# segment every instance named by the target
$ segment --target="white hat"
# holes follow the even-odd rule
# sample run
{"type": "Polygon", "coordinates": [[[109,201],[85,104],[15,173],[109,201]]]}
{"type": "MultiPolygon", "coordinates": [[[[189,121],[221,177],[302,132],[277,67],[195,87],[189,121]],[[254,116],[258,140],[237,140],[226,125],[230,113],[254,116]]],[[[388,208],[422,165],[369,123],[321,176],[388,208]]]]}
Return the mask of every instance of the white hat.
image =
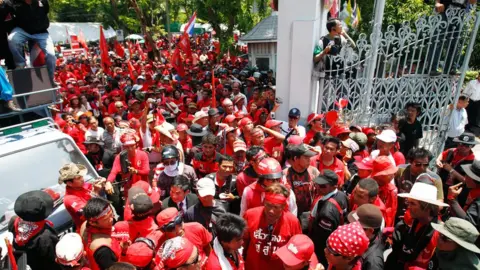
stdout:
{"type": "Polygon", "coordinates": [[[225,98],[222,103],[223,106],[232,105],[233,105],[233,103],[229,98],[225,98]]]}
{"type": "Polygon", "coordinates": [[[59,264],[72,267],[80,265],[80,261],[84,255],[84,248],[82,240],[80,236],[76,233],[66,233],[60,240],[57,244],[55,249],[56,251],[56,260],[59,264]]]}
{"type": "Polygon", "coordinates": [[[405,198],[409,198],[420,201],[435,205],[440,206],[448,207],[449,205],[444,203],[437,200],[437,189],[434,185],[418,182],[413,184],[413,186],[409,193],[401,193],[397,195],[400,197],[405,198]]]}
{"type": "Polygon", "coordinates": [[[177,105],[173,102],[168,102],[170,103],[166,103],[167,108],[174,114],[178,114],[180,111],[180,110],[177,105]]]}
{"type": "Polygon", "coordinates": [[[205,111],[201,110],[197,112],[196,112],[194,116],[195,116],[195,117],[192,122],[195,123],[200,119],[206,117],[208,117],[208,115],[205,111]]]}
{"type": "Polygon", "coordinates": [[[145,80],[145,77],[142,75],[141,75],[137,77],[137,80],[141,80],[139,79],[145,80]]]}
{"type": "Polygon", "coordinates": [[[377,135],[376,138],[377,139],[382,141],[386,143],[393,143],[397,141],[397,136],[393,130],[388,129],[381,131],[381,134],[377,135]]]}
{"type": "Polygon", "coordinates": [[[202,178],[198,180],[197,185],[197,190],[200,197],[201,197],[210,196],[208,195],[214,196],[215,194],[215,185],[213,180],[208,178],[202,178]]]}

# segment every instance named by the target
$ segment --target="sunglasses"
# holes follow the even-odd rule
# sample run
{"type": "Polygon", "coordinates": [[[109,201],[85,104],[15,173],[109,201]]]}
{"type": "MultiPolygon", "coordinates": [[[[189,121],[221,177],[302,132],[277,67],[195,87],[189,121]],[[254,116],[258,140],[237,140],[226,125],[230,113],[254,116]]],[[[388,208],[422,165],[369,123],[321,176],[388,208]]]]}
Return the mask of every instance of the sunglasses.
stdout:
{"type": "Polygon", "coordinates": [[[164,161],[163,164],[167,166],[171,165],[175,165],[177,161],[175,160],[172,160],[168,161],[164,161]]]}
{"type": "Polygon", "coordinates": [[[413,165],[418,168],[419,167],[428,167],[429,165],[429,163],[417,163],[417,162],[413,165]]]}
{"type": "Polygon", "coordinates": [[[179,214],[174,220],[166,224],[161,227],[161,230],[165,232],[172,232],[175,230],[176,226],[182,224],[183,222],[183,215],[181,214],[179,214]]]}
{"type": "Polygon", "coordinates": [[[327,188],[329,186],[326,184],[317,184],[318,188],[323,189],[327,188]]]}

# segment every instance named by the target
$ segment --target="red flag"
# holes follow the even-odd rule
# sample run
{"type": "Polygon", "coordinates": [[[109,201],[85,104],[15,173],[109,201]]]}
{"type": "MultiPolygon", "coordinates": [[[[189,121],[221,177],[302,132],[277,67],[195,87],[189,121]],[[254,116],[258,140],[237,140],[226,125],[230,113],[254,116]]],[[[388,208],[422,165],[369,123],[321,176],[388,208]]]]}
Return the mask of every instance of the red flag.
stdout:
{"type": "Polygon", "coordinates": [[[30,52],[30,60],[32,64],[34,67],[38,67],[46,65],[45,54],[38,44],[39,43],[35,43],[33,47],[30,52]]]}
{"type": "Polygon", "coordinates": [[[78,41],[83,48],[88,52],[88,47],[82,30],[80,29],[78,36],[78,41]]]}
{"type": "Polygon", "coordinates": [[[171,63],[181,77],[183,77],[185,76],[185,72],[179,48],[177,47],[175,50],[173,55],[172,56],[171,63]]]}
{"type": "Polygon", "coordinates": [[[189,60],[193,61],[193,57],[191,48],[190,43],[189,35],[186,33],[184,33],[180,38],[178,45],[186,55],[189,60]]]}
{"type": "Polygon", "coordinates": [[[127,40],[126,45],[127,43],[127,47],[129,51],[129,55],[130,59],[132,57],[134,52],[133,49],[133,45],[129,42],[127,40]]]}
{"type": "Polygon", "coordinates": [[[212,107],[214,108],[218,107],[216,105],[216,93],[215,78],[214,71],[213,68],[211,73],[212,75],[212,107]]]}
{"type": "Polygon", "coordinates": [[[146,57],[139,43],[137,43],[136,46],[136,48],[139,53],[142,60],[143,61],[147,60],[146,59],[146,57]]]}
{"type": "Polygon", "coordinates": [[[65,26],[66,32],[66,38],[67,36],[66,44],[69,44],[70,43],[69,39],[70,41],[70,34],[69,34],[67,26],[65,26]]]}
{"type": "Polygon", "coordinates": [[[133,73],[133,72],[135,69],[132,64],[131,61],[128,61],[128,68],[130,75],[131,79],[135,81],[136,79],[133,73]]]}
{"type": "Polygon", "coordinates": [[[13,248],[8,238],[5,238],[4,240],[7,248],[7,252],[9,260],[11,267],[12,270],[18,270],[18,268],[16,260],[13,253],[13,248]]]}
{"type": "Polygon", "coordinates": [[[76,49],[80,48],[80,47],[77,35],[70,35],[71,47],[71,49],[76,49]]]}
{"type": "Polygon", "coordinates": [[[220,42],[216,41],[214,43],[213,41],[213,46],[214,44],[216,54],[219,55],[220,53],[220,42]]]}
{"type": "Polygon", "coordinates": [[[108,45],[106,40],[104,36],[103,30],[103,26],[100,26],[100,44],[101,60],[102,67],[104,71],[106,74],[110,74],[110,68],[111,64],[110,59],[108,53],[108,45]]]}
{"type": "Polygon", "coordinates": [[[125,52],[124,49],[117,40],[114,40],[114,45],[116,53],[116,54],[122,58],[126,57],[125,56],[125,52]]]}

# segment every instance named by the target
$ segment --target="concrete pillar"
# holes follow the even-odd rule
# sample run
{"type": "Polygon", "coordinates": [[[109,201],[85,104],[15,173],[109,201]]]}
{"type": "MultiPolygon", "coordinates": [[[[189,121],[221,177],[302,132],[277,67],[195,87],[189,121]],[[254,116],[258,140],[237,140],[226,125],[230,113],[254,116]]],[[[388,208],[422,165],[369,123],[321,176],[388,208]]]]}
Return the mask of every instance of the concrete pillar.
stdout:
{"type": "Polygon", "coordinates": [[[319,39],[321,30],[320,25],[321,16],[320,9],[320,0],[279,0],[278,24],[277,45],[277,82],[276,87],[277,96],[283,98],[283,103],[278,110],[275,118],[279,120],[287,121],[289,109],[295,107],[299,108],[302,114],[302,120],[306,119],[307,115],[312,112],[311,101],[315,96],[316,82],[312,81],[313,59],[313,50],[319,39]]]}

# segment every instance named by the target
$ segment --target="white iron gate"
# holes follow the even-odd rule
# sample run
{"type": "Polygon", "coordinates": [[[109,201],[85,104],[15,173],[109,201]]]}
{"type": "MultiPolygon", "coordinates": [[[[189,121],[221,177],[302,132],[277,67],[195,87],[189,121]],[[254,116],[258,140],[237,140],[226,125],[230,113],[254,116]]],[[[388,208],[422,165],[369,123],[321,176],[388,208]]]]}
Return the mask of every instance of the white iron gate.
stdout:
{"type": "Polygon", "coordinates": [[[432,150],[434,156],[438,154],[444,142],[449,119],[445,115],[447,107],[458,99],[479,25],[480,12],[474,12],[475,6],[472,11],[456,8],[450,8],[445,13],[419,18],[413,27],[407,22],[397,29],[390,25],[383,34],[377,26],[369,40],[365,34],[361,34],[357,42],[357,48],[342,48],[338,55],[325,58],[334,69],[315,71],[313,75],[319,82],[319,99],[313,101],[312,108],[316,108],[317,112],[324,112],[334,109],[335,102],[342,98],[349,99],[349,105],[344,111],[344,119],[347,123],[368,126],[378,125],[389,122],[392,115],[401,112],[409,101],[421,104],[423,112],[419,119],[424,129],[424,138],[421,145],[432,150]],[[453,75],[454,71],[459,71],[461,75],[453,75]]]}

